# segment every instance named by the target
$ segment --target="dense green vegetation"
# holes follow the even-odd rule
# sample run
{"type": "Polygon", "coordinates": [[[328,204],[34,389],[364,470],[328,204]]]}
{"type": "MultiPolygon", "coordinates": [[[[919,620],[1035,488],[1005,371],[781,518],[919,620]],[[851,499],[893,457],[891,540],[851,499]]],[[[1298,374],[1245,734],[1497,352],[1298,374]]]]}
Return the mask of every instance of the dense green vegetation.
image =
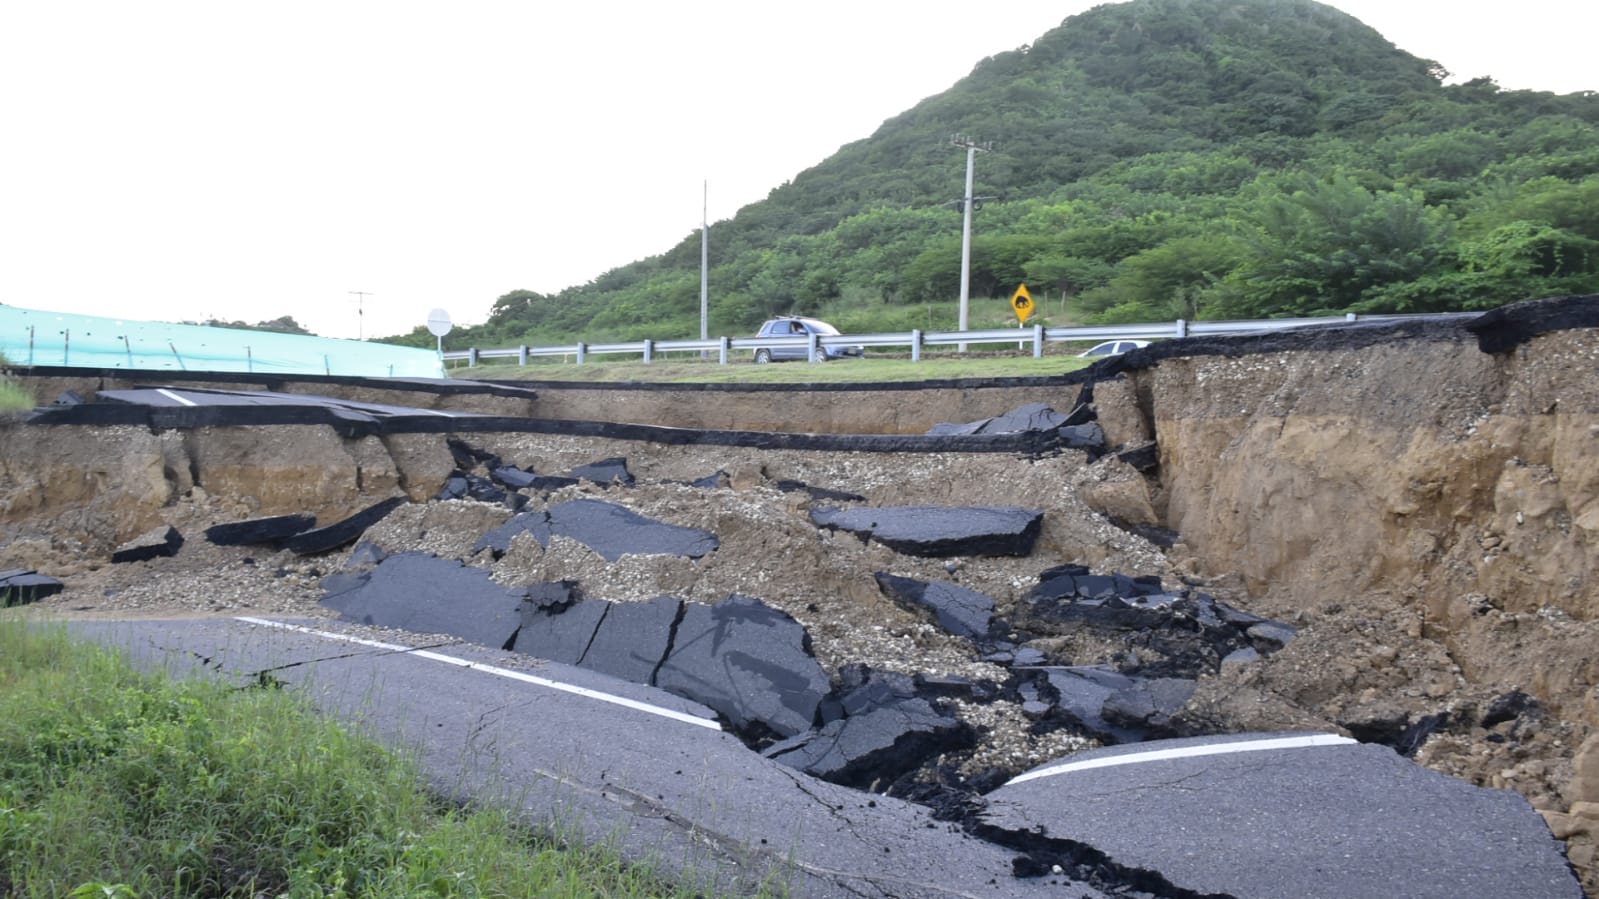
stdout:
{"type": "MultiPolygon", "coordinates": [[[[975,195],[1000,197],[975,212],[972,295],[1007,297],[1019,282],[1031,285],[1049,324],[1487,308],[1527,297],[1599,291],[1599,95],[1502,90],[1485,76],[1447,87],[1439,65],[1407,54],[1352,17],[1310,0],[1134,0],[1074,16],[1030,45],[984,59],[959,84],[901,114],[710,230],[711,333],[745,334],[775,312],[824,314],[847,333],[954,326],[960,255],[960,215],[949,206],[964,185],[965,154],[950,143],[956,133],[994,141],[993,151],[978,155],[975,195]]],[[[488,322],[451,339],[482,346],[697,336],[699,327],[699,233],[669,250],[550,296],[516,289],[497,299],[488,322]]],[[[432,338],[420,329],[396,341],[431,347],[432,338]]]]}
{"type": "MultiPolygon", "coordinates": [[[[312,332],[303,327],[291,315],[285,315],[271,320],[263,321],[252,324],[241,321],[227,321],[211,318],[200,324],[207,326],[226,328],[240,330],[251,330],[307,336],[312,336],[312,332]]],[[[196,324],[190,321],[185,324],[196,324]]]]}
{"type": "Polygon", "coordinates": [[[175,682],[136,673],[110,654],[10,619],[0,619],[0,896],[138,899],[145,897],[557,897],[703,897],[701,890],[674,886],[602,849],[567,846],[550,835],[531,834],[499,811],[454,808],[429,796],[410,762],[313,715],[299,696],[267,687],[240,691],[213,682],[175,682]]]}

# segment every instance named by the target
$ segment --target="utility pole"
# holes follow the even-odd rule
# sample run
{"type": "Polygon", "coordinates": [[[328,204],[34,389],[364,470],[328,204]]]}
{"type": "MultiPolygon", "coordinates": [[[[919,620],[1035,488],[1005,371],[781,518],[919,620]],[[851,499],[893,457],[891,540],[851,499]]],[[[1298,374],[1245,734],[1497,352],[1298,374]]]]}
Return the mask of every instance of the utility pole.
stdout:
{"type": "Polygon", "coordinates": [[[708,179],[703,185],[702,206],[702,234],[700,296],[701,340],[708,340],[708,179]]]}
{"type": "Polygon", "coordinates": [[[350,294],[357,295],[358,311],[358,339],[364,339],[364,329],[363,306],[364,298],[373,294],[365,291],[349,291],[350,294]]]}
{"type": "MultiPolygon", "coordinates": [[[[958,203],[963,212],[963,226],[958,329],[963,332],[968,330],[969,316],[969,281],[971,246],[971,226],[974,207],[979,199],[993,199],[992,197],[974,198],[973,193],[975,155],[978,151],[987,152],[992,150],[992,143],[980,143],[968,137],[958,134],[951,137],[952,145],[967,150],[967,159],[965,179],[965,188],[962,199],[958,203]]],[[[966,353],[968,345],[963,342],[958,345],[959,352],[966,353]]]]}

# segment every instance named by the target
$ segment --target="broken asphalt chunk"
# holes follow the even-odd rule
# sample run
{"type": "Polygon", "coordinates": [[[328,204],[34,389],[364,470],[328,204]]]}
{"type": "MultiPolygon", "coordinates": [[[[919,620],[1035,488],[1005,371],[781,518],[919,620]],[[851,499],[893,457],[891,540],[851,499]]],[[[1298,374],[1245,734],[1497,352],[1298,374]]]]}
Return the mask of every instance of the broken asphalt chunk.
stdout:
{"type": "Polygon", "coordinates": [[[486,548],[491,549],[496,559],[508,551],[512,541],[518,534],[529,533],[542,546],[547,547],[551,533],[549,518],[545,511],[532,510],[518,513],[501,525],[484,534],[473,546],[474,553],[486,548]]]}
{"type": "Polygon", "coordinates": [[[1176,736],[1171,726],[1173,717],[1184,707],[1197,688],[1196,681],[1179,678],[1135,678],[1131,684],[1117,691],[1105,700],[1101,710],[1102,718],[1113,727],[1140,732],[1144,738],[1176,736]]]}
{"type": "Polygon", "coordinates": [[[1056,707],[1070,724],[1105,742],[1115,743],[1138,742],[1146,736],[1140,729],[1114,724],[1105,718],[1103,711],[1106,702],[1114,695],[1133,686],[1136,679],[1103,667],[1073,667],[1047,670],[1047,682],[1057,693],[1056,707]]]}
{"type": "Polygon", "coordinates": [[[631,485],[635,482],[633,475],[628,471],[626,459],[622,457],[612,457],[574,468],[568,473],[568,477],[575,479],[586,480],[603,485],[612,484],[631,485]]]}
{"type": "Polygon", "coordinates": [[[671,646],[673,626],[683,607],[683,602],[671,596],[661,596],[640,602],[612,601],[604,604],[608,607],[598,623],[584,652],[576,664],[582,667],[641,684],[649,684],[671,646]]]}
{"type": "Polygon", "coordinates": [[[170,525],[155,528],[121,545],[111,556],[111,563],[121,563],[143,561],[160,557],[170,557],[175,555],[185,541],[178,530],[170,525]]]}
{"type": "Polygon", "coordinates": [[[1043,511],[1013,507],[959,507],[904,506],[898,507],[840,509],[820,508],[811,510],[810,519],[819,527],[848,531],[864,539],[874,540],[898,552],[925,557],[973,556],[1025,556],[1030,554],[1042,527],[1043,511]]]}
{"type": "Polygon", "coordinates": [[[734,595],[715,605],[686,604],[674,637],[672,649],[656,674],[656,686],[715,709],[742,735],[789,737],[809,730],[815,722],[820,701],[830,688],[830,680],[810,651],[809,637],[802,626],[788,615],[750,597],[734,595]]]}
{"type": "Polygon", "coordinates": [[[64,591],[64,584],[57,579],[39,574],[31,569],[11,569],[0,571],[0,609],[32,603],[64,591]]]}
{"type": "Polygon", "coordinates": [[[315,527],[317,518],[311,515],[283,515],[250,519],[216,525],[204,530],[204,537],[213,544],[229,546],[248,545],[279,545],[290,537],[315,527]]]}
{"type": "Polygon", "coordinates": [[[510,589],[493,582],[489,570],[469,567],[456,560],[443,559],[424,553],[401,553],[387,557],[367,572],[342,572],[322,580],[325,593],[322,604],[339,612],[343,620],[425,634],[447,634],[475,644],[498,649],[507,649],[521,622],[519,611],[524,598],[521,588],[510,589]]]}
{"type": "Polygon", "coordinates": [[[956,436],[978,434],[994,434],[1054,430],[1070,423],[1067,416],[1057,412],[1044,403],[1031,403],[1019,407],[999,416],[963,424],[943,423],[936,425],[927,431],[928,436],[956,436]]]}
{"type": "Polygon", "coordinates": [[[830,782],[863,788],[876,784],[886,784],[920,767],[936,755],[968,747],[976,741],[971,727],[918,694],[913,678],[903,674],[870,671],[851,666],[841,673],[846,681],[837,698],[845,716],[829,721],[821,727],[769,746],[763,755],[830,782]]]}
{"type": "Polygon", "coordinates": [[[355,541],[369,528],[406,502],[405,497],[393,497],[377,503],[351,516],[333,524],[300,533],[283,542],[285,547],[298,555],[311,555],[333,550],[355,541]]]}
{"type": "Polygon", "coordinates": [[[550,533],[578,540],[612,563],[626,554],[651,555],[671,555],[698,559],[717,549],[719,542],[715,534],[701,529],[676,526],[645,517],[622,506],[598,500],[580,499],[558,504],[548,510],[550,533]]]}
{"type": "Polygon", "coordinates": [[[582,659],[594,637],[597,628],[609,610],[610,602],[579,599],[574,582],[561,581],[531,585],[526,588],[523,601],[519,608],[521,624],[512,647],[515,651],[547,660],[576,666],[582,659]]]}
{"type": "Polygon", "coordinates": [[[524,471],[514,465],[502,465],[490,470],[490,479],[511,490],[517,490],[533,486],[537,476],[532,472],[524,471]]]}
{"type": "Polygon", "coordinates": [[[931,612],[942,629],[957,636],[979,639],[987,636],[993,622],[994,600],[987,595],[943,581],[925,582],[880,572],[874,576],[882,592],[898,604],[914,611],[931,612]]]}
{"type": "Polygon", "coordinates": [[[1151,442],[1117,453],[1117,458],[1142,473],[1151,473],[1159,468],[1159,451],[1158,444],[1151,442]]]}
{"type": "Polygon", "coordinates": [[[774,485],[780,492],[804,492],[813,499],[832,502],[865,502],[867,498],[861,495],[847,492],[812,486],[796,480],[785,480],[777,480],[774,485]]]}

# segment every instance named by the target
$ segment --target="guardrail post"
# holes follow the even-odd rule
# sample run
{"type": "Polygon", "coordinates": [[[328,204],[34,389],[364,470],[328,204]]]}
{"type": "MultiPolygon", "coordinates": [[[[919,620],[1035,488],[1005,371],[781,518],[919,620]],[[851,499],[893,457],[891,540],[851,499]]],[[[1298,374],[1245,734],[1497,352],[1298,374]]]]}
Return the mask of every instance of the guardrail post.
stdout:
{"type": "Polygon", "coordinates": [[[814,363],[818,361],[817,357],[819,346],[819,335],[813,332],[808,332],[808,342],[807,347],[808,357],[808,361],[814,363]]]}
{"type": "Polygon", "coordinates": [[[920,361],[923,333],[920,329],[913,329],[911,333],[911,359],[913,362],[920,361]]]}
{"type": "Polygon", "coordinates": [[[1355,313],[1350,312],[1345,314],[1345,321],[1351,323],[1356,322],[1359,316],[1355,313]]]}
{"type": "Polygon", "coordinates": [[[645,339],[643,342],[644,346],[643,353],[643,363],[650,364],[653,360],[654,341],[651,339],[645,339]]]}
{"type": "Polygon", "coordinates": [[[474,368],[478,365],[479,357],[479,351],[477,347],[473,347],[468,350],[468,368],[474,368]]]}
{"type": "Polygon", "coordinates": [[[581,342],[576,345],[576,364],[580,365],[584,363],[587,353],[587,344],[581,342]]]}
{"type": "Polygon", "coordinates": [[[723,365],[727,365],[729,361],[730,347],[730,338],[726,336],[719,337],[719,364],[723,365]]]}
{"type": "Polygon", "coordinates": [[[526,366],[528,363],[528,345],[519,345],[518,352],[518,366],[526,366]]]}
{"type": "Polygon", "coordinates": [[[1178,319],[1175,324],[1175,338],[1184,338],[1188,336],[1188,324],[1186,320],[1178,319]]]}
{"type": "Polygon", "coordinates": [[[1042,358],[1044,343],[1044,327],[1040,324],[1033,325],[1033,358],[1042,358]]]}

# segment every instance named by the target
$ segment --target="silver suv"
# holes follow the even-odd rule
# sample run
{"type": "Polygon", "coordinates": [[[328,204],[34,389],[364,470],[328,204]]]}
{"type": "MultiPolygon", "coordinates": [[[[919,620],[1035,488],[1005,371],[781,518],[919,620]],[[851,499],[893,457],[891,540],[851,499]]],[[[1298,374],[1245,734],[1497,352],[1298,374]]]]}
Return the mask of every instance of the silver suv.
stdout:
{"type": "MultiPolygon", "coordinates": [[[[761,338],[778,337],[806,337],[814,333],[820,337],[839,336],[840,332],[830,324],[816,319],[801,317],[784,317],[764,322],[756,336],[761,338]]],[[[807,343],[796,346],[761,348],[755,350],[754,361],[758,363],[786,360],[805,360],[809,358],[807,343]]],[[[818,345],[818,359],[823,360],[863,356],[865,350],[860,346],[818,345]]]]}

